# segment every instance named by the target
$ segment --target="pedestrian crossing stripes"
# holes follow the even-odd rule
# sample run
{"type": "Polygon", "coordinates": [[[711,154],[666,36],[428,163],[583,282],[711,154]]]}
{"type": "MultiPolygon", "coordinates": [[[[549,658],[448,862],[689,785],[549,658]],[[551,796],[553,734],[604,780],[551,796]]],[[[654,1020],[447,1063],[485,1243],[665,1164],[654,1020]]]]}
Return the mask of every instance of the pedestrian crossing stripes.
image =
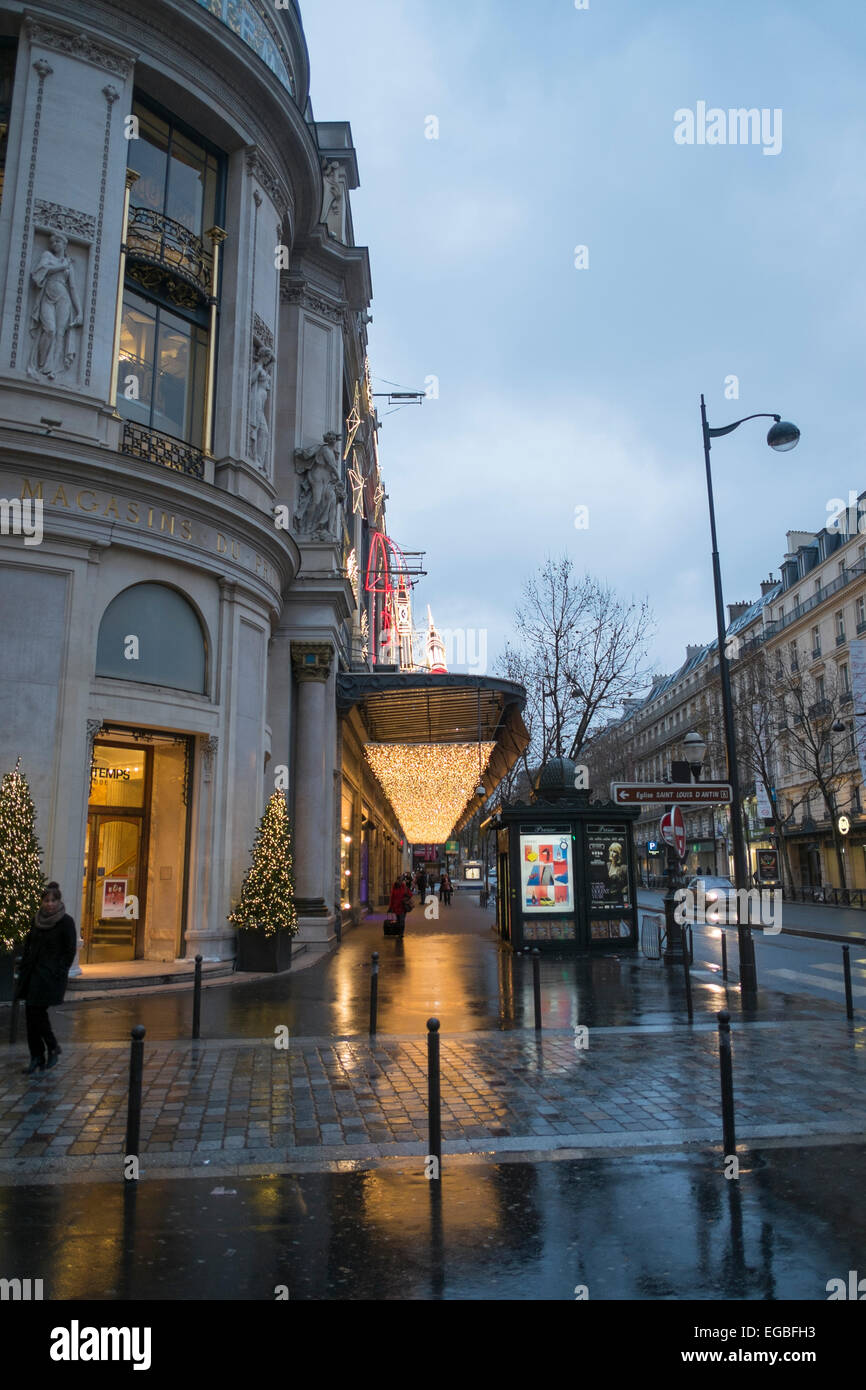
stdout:
{"type": "MultiPolygon", "coordinates": [[[[844,980],[837,980],[786,969],[764,970],[765,975],[772,976],[798,983],[805,986],[814,986],[840,994],[844,994],[844,980]]],[[[852,979],[852,992],[854,996],[866,996],[866,982],[859,986],[852,979]]]]}

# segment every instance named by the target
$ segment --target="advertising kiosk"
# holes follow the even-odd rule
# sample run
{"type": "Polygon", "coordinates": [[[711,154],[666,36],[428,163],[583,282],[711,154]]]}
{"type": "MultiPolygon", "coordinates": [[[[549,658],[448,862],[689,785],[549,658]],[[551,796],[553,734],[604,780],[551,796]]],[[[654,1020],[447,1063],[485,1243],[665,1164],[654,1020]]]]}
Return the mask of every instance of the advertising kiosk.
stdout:
{"type": "Polygon", "coordinates": [[[545,952],[569,953],[619,950],[638,947],[638,933],[633,825],[640,813],[640,806],[617,806],[609,801],[593,801],[590,790],[575,790],[576,766],[570,759],[554,758],[537,773],[530,802],[502,806],[494,821],[497,837],[497,927],[501,938],[517,950],[536,947],[545,952]]]}

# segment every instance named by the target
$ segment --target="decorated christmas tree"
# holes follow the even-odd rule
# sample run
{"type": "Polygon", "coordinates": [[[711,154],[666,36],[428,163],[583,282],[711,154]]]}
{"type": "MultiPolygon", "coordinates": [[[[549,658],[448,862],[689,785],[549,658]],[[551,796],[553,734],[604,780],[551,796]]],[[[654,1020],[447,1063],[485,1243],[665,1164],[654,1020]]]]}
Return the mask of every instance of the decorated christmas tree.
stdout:
{"type": "Polygon", "coordinates": [[[0,785],[0,951],[13,951],[23,940],[39,907],[46,879],[41,869],[42,852],[34,829],[36,814],[28,783],[20,769],[20,757],[13,771],[5,774],[0,785]]]}
{"type": "Polygon", "coordinates": [[[297,913],[295,906],[291,827],[284,792],[275,792],[271,797],[261,820],[252,852],[252,862],[243,883],[240,900],[228,919],[235,927],[258,931],[268,937],[283,929],[298,932],[297,913]]]}

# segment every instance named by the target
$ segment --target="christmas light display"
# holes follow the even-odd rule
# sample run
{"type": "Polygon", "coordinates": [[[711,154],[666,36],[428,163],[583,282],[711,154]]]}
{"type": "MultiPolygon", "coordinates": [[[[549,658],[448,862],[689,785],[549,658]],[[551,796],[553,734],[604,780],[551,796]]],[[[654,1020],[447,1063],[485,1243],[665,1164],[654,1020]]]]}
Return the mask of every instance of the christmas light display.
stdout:
{"type": "Polygon", "coordinates": [[[357,604],[359,595],[359,568],[355,549],[353,548],[350,553],[347,560],[346,567],[347,577],[349,581],[357,604]]]}
{"type": "Polygon", "coordinates": [[[346,442],[343,458],[347,458],[361,423],[361,417],[359,412],[360,394],[359,382],[355,382],[353,403],[346,421],[346,442]]]}
{"type": "Polygon", "coordinates": [[[364,497],[365,481],[358,463],[357,454],[353,452],[353,460],[352,465],[347,472],[347,477],[352,489],[352,505],[354,514],[363,515],[364,507],[364,497]]]}
{"type": "Polygon", "coordinates": [[[373,647],[376,662],[388,664],[401,664],[400,624],[398,610],[398,595],[411,589],[406,559],[399,546],[381,530],[371,533],[369,557],[365,577],[365,591],[374,595],[374,608],[373,627],[378,637],[373,647]]]}
{"type": "Polygon", "coordinates": [[[479,769],[485,768],[495,746],[495,741],[477,743],[415,744],[365,744],[365,756],[393,807],[410,843],[440,844],[445,841],[474,793],[479,780],[479,769]]]}
{"type": "Polygon", "coordinates": [[[26,778],[20,773],[20,758],[14,770],[5,775],[0,786],[0,951],[11,951],[22,942],[40,905],[41,896],[46,880],[41,870],[42,852],[34,829],[36,813],[26,778]]]}
{"type": "Polygon", "coordinates": [[[240,902],[227,919],[236,927],[259,931],[265,936],[272,936],[279,930],[287,929],[295,933],[298,929],[295,904],[291,828],[284,792],[272,794],[262,818],[252,852],[252,862],[242,886],[240,902]]]}

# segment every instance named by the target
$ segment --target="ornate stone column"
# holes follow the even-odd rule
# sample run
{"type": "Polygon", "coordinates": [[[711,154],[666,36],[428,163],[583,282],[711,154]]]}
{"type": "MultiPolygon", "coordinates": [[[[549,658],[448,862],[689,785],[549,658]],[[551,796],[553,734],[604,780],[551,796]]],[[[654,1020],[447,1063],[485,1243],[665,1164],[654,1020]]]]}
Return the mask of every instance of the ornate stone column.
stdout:
{"type": "Polygon", "coordinates": [[[327,776],[328,765],[327,750],[328,726],[327,689],[334,653],[334,647],[328,642],[291,642],[291,657],[294,676],[298,686],[293,808],[295,892],[299,921],[298,940],[326,945],[335,935],[335,914],[329,901],[332,890],[332,834],[328,817],[327,776]]]}

